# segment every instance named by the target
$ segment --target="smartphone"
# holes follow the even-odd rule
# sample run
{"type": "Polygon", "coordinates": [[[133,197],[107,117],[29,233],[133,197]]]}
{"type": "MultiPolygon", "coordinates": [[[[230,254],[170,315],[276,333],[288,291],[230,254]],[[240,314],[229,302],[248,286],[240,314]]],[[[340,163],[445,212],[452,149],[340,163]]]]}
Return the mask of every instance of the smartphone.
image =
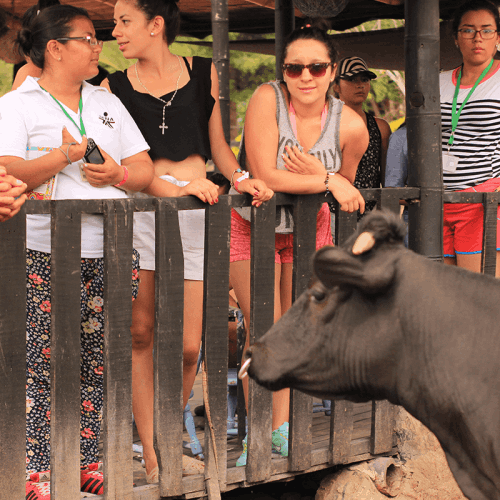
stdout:
{"type": "Polygon", "coordinates": [[[85,163],[100,164],[104,163],[104,159],[98,147],[93,140],[94,139],[89,138],[87,147],[86,152],[83,158],[85,163]]]}

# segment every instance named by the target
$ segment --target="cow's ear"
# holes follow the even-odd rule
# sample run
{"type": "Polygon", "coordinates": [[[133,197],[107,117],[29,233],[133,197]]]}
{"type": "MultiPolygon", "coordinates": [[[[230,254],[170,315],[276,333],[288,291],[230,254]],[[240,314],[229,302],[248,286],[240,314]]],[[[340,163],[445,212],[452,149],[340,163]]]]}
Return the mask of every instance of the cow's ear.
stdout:
{"type": "Polygon", "coordinates": [[[387,289],[393,282],[396,272],[394,261],[385,259],[382,261],[365,260],[355,256],[340,247],[324,247],[317,252],[314,258],[314,271],[319,280],[328,288],[332,288],[335,286],[348,286],[356,288],[365,293],[369,294],[380,293],[387,289]]]}

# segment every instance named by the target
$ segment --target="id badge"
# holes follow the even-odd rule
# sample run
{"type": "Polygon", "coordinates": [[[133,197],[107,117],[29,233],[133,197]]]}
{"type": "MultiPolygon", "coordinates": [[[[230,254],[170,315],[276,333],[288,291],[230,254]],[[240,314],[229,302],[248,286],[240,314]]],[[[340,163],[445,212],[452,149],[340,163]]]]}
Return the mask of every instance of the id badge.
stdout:
{"type": "Polygon", "coordinates": [[[443,167],[443,172],[451,173],[455,172],[458,166],[459,162],[459,158],[449,153],[443,153],[442,155],[443,167]]]}

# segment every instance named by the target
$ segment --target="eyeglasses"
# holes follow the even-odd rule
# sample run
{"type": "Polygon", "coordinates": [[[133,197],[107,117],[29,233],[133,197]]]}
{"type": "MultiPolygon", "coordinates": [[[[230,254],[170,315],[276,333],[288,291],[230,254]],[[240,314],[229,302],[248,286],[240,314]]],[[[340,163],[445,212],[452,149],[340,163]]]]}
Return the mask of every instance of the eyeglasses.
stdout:
{"type": "Polygon", "coordinates": [[[310,74],[313,78],[317,78],[321,77],[325,75],[328,67],[333,65],[330,61],[326,63],[312,63],[307,65],[299,64],[283,64],[282,68],[284,73],[291,78],[297,78],[301,76],[304,69],[308,69],[310,74]]]}
{"type": "Polygon", "coordinates": [[[87,41],[90,46],[94,46],[98,45],[100,47],[104,46],[103,45],[103,41],[89,35],[85,36],[77,37],[70,37],[58,38],[55,40],[59,41],[63,41],[78,40],[87,41]]]}
{"type": "Polygon", "coordinates": [[[476,35],[476,33],[480,33],[481,38],[485,40],[492,39],[495,35],[496,32],[497,34],[497,30],[489,29],[485,29],[477,30],[469,28],[465,28],[463,29],[459,29],[458,31],[464,39],[474,39],[476,35]]]}

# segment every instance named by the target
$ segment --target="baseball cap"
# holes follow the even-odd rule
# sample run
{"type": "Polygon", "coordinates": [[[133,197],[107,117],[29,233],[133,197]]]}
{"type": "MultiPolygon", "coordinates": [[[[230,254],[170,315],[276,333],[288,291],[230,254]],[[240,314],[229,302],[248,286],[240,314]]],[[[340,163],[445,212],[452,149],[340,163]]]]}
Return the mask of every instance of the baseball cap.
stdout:
{"type": "Polygon", "coordinates": [[[338,77],[344,79],[349,78],[361,73],[366,74],[370,79],[374,79],[377,77],[376,74],[369,70],[365,62],[362,58],[358,57],[346,57],[341,60],[339,64],[338,77]]]}

